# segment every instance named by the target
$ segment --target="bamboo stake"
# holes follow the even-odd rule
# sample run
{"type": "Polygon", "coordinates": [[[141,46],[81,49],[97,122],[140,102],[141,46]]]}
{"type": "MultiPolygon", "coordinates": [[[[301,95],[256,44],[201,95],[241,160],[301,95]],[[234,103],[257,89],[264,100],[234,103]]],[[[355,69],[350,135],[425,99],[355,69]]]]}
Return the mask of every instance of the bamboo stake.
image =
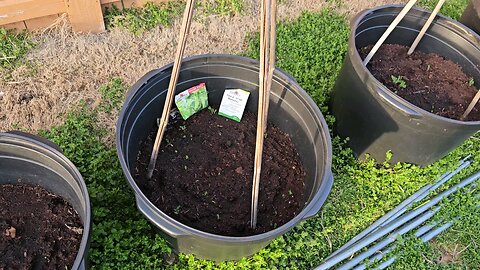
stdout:
{"type": "Polygon", "coordinates": [[[251,228],[255,229],[257,221],[259,184],[260,176],[263,146],[263,141],[264,137],[263,134],[264,126],[263,128],[264,111],[263,113],[264,105],[265,72],[266,60],[265,52],[266,42],[265,36],[266,28],[267,0],[262,0],[261,17],[260,49],[260,59],[259,82],[259,94],[257,118],[257,126],[256,143],[255,152],[254,169],[252,189],[251,216],[251,228]]]}
{"type": "Polygon", "coordinates": [[[187,0],[182,22],[181,30],[178,42],[176,54],[172,70],[169,86],[167,93],[165,102],[160,122],[152,152],[147,172],[147,176],[149,179],[152,177],[155,166],[158,153],[163,136],[169,119],[169,115],[173,101],[173,99],[178,78],[182,59],[185,48],[186,40],[188,33],[190,28],[194,5],[195,0],[187,0]]]}
{"type": "Polygon", "coordinates": [[[412,44],[407,53],[409,55],[411,55],[414,51],[423,37],[424,35],[439,12],[441,8],[445,2],[445,0],[440,0],[432,12],[427,21],[423,27],[420,32],[417,36],[415,40],[412,44]]]}
{"type": "Polygon", "coordinates": [[[470,114],[473,109],[480,99],[480,88],[474,97],[464,113],[460,119],[463,120],[470,114]]]}
{"type": "Polygon", "coordinates": [[[255,155],[254,171],[252,189],[251,218],[251,228],[255,229],[257,224],[258,202],[259,185],[260,181],[263,148],[264,136],[266,128],[268,109],[268,103],[270,90],[274,67],[274,60],[275,44],[275,33],[276,0],[263,0],[262,3],[260,43],[260,59],[259,82],[259,99],[258,104],[257,127],[255,155]]]}
{"type": "MultiPolygon", "coordinates": [[[[270,48],[269,49],[269,57],[268,59],[270,68],[267,70],[268,74],[267,85],[265,93],[265,107],[264,122],[267,123],[268,114],[269,108],[269,98],[270,94],[271,86],[273,82],[273,74],[275,69],[276,49],[276,24],[277,0],[272,0],[272,6],[270,18],[270,32],[269,39],[270,37],[269,44],[270,48]]],[[[266,132],[267,125],[265,123],[264,132],[266,132]]]]}
{"type": "Polygon", "coordinates": [[[366,57],[363,62],[363,65],[366,66],[377,51],[383,43],[388,37],[395,28],[405,16],[408,12],[415,4],[418,0],[410,0],[401,11],[393,21],[384,33],[380,38],[366,57]]]}

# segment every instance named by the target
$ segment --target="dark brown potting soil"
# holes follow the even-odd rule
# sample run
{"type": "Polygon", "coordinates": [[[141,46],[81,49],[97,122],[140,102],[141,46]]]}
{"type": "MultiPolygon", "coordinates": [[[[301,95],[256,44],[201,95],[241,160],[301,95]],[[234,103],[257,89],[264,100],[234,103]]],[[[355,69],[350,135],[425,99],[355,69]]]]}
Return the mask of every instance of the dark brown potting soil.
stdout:
{"type": "Polygon", "coordinates": [[[186,225],[203,231],[226,236],[243,236],[257,234],[269,231],[289,221],[304,208],[304,184],[305,172],[298,155],[289,135],[269,124],[265,141],[259,195],[258,227],[254,230],[250,229],[250,213],[255,145],[256,131],[256,116],[249,112],[245,113],[240,123],[228,119],[211,113],[207,110],[203,110],[185,121],[181,119],[169,124],[162,143],[154,174],[151,180],[147,180],[145,175],[157,129],[152,130],[146,140],[142,142],[137,161],[134,177],[142,190],[152,203],[171,217],[186,225]]]}
{"type": "MultiPolygon", "coordinates": [[[[367,66],[373,75],[377,79],[388,88],[409,102],[425,110],[444,117],[459,120],[478,91],[477,87],[479,82],[474,82],[472,77],[467,76],[459,65],[437,54],[431,53],[425,53],[417,50],[409,56],[407,54],[409,47],[396,44],[383,44],[367,66]],[[395,83],[391,76],[398,77],[405,82],[404,88],[400,86],[401,82],[395,83]]],[[[465,121],[480,121],[480,103],[478,103],[465,121]]],[[[367,46],[358,50],[363,59],[370,51],[373,46],[367,46]]]]}
{"type": "Polygon", "coordinates": [[[82,237],[82,223],[76,211],[62,198],[52,194],[40,187],[21,184],[5,184],[0,186],[0,269],[71,269],[76,257],[82,237]]]}

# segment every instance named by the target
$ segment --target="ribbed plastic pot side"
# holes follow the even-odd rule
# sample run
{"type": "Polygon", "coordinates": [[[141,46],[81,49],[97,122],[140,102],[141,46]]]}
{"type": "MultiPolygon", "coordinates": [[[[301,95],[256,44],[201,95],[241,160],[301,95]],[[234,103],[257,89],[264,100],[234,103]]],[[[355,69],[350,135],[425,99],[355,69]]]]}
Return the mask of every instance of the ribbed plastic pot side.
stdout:
{"type": "MultiPolygon", "coordinates": [[[[349,144],[357,156],[362,160],[368,154],[379,163],[384,162],[387,151],[392,151],[393,156],[390,162],[408,162],[424,166],[431,164],[446,155],[480,129],[480,121],[465,122],[438,116],[422,109],[408,102],[391,91],[378,81],[363,64],[358,49],[376,42],[403,7],[398,5],[388,5],[361,12],[352,20],[348,51],[346,58],[333,91],[332,110],[336,118],[335,131],[343,137],[350,137],[349,144]]],[[[461,24],[440,15],[434,21],[431,27],[418,46],[417,50],[436,53],[459,64],[468,75],[474,78],[477,85],[480,81],[480,37],[461,24]]],[[[413,8],[385,42],[410,46],[431,12],[418,8],[413,8]]]]}
{"type": "MultiPolygon", "coordinates": [[[[297,216],[285,224],[271,231],[261,234],[243,237],[231,237],[203,232],[185,225],[168,216],[152,204],[140,189],[131,174],[139,148],[139,143],[146,135],[145,130],[152,128],[163,106],[171,72],[171,64],[147,74],[134,85],[128,95],[118,120],[116,137],[117,151],[124,174],[135,193],[138,208],[160,231],[174,249],[179,252],[195,254],[199,258],[218,261],[235,260],[254,254],[277,237],[287,232],[300,222],[315,215],[320,209],[329,194],[333,181],[331,170],[331,144],[327,126],[317,106],[292,78],[280,70],[276,70],[270,102],[269,120],[290,135],[300,155],[301,160],[307,172],[305,184],[305,206],[297,216]]],[[[178,92],[203,82],[206,83],[209,94],[209,104],[218,108],[225,89],[239,88],[252,91],[246,109],[255,113],[258,100],[258,62],[249,58],[227,55],[201,55],[184,60],[177,87],[178,92]]]]}

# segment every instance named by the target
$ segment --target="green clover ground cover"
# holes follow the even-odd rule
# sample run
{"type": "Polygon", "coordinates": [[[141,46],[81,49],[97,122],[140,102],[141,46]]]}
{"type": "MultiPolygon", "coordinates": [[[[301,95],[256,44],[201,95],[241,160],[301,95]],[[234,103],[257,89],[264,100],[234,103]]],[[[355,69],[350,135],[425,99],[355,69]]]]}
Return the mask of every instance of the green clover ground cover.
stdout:
{"type": "MultiPolygon", "coordinates": [[[[214,263],[209,261],[195,259],[192,255],[173,256],[165,241],[157,234],[152,226],[140,215],[135,206],[134,196],[123,175],[114,148],[103,144],[102,139],[106,132],[97,126],[97,112],[109,108],[113,114],[117,114],[126,87],[117,79],[100,89],[105,101],[96,110],[84,105],[70,114],[64,124],[41,134],[56,142],[79,169],[85,179],[91,198],[93,213],[93,226],[90,258],[93,269],[309,269],[321,263],[324,258],[404,199],[423,186],[454,167],[459,159],[467,155],[480,156],[480,138],[474,136],[442,160],[423,169],[409,164],[402,164],[377,166],[373,161],[358,162],[344,140],[332,135],[334,184],[332,191],[319,215],[298,225],[290,232],[276,239],[267,247],[251,257],[235,262],[214,263]]],[[[346,52],[349,29],[345,18],[330,11],[326,10],[318,14],[305,13],[295,21],[279,24],[277,38],[277,66],[291,74],[316,101],[331,127],[335,121],[328,108],[330,93],[346,52]]],[[[474,268],[480,265],[479,245],[480,215],[472,205],[473,197],[467,193],[450,202],[445,202],[441,216],[462,216],[452,229],[438,237],[434,245],[422,244],[407,235],[399,241],[399,247],[395,253],[399,258],[393,269],[427,269],[474,268]],[[437,262],[441,247],[447,247],[453,245],[459,245],[467,249],[461,254],[457,264],[442,265],[437,262]]],[[[480,168],[480,160],[477,160],[459,176],[453,179],[451,185],[480,168]]],[[[258,58],[258,37],[252,37],[246,55],[258,58]]]]}

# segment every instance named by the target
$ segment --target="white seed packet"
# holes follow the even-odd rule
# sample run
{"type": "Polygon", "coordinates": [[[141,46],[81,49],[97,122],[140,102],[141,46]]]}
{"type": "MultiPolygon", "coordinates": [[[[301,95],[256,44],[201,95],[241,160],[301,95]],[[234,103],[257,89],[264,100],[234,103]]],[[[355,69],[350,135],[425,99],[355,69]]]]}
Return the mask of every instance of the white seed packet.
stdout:
{"type": "Polygon", "coordinates": [[[224,93],[220,106],[219,111],[219,115],[226,117],[235,121],[240,122],[242,118],[250,93],[250,92],[240,89],[227,89],[224,93]]]}

